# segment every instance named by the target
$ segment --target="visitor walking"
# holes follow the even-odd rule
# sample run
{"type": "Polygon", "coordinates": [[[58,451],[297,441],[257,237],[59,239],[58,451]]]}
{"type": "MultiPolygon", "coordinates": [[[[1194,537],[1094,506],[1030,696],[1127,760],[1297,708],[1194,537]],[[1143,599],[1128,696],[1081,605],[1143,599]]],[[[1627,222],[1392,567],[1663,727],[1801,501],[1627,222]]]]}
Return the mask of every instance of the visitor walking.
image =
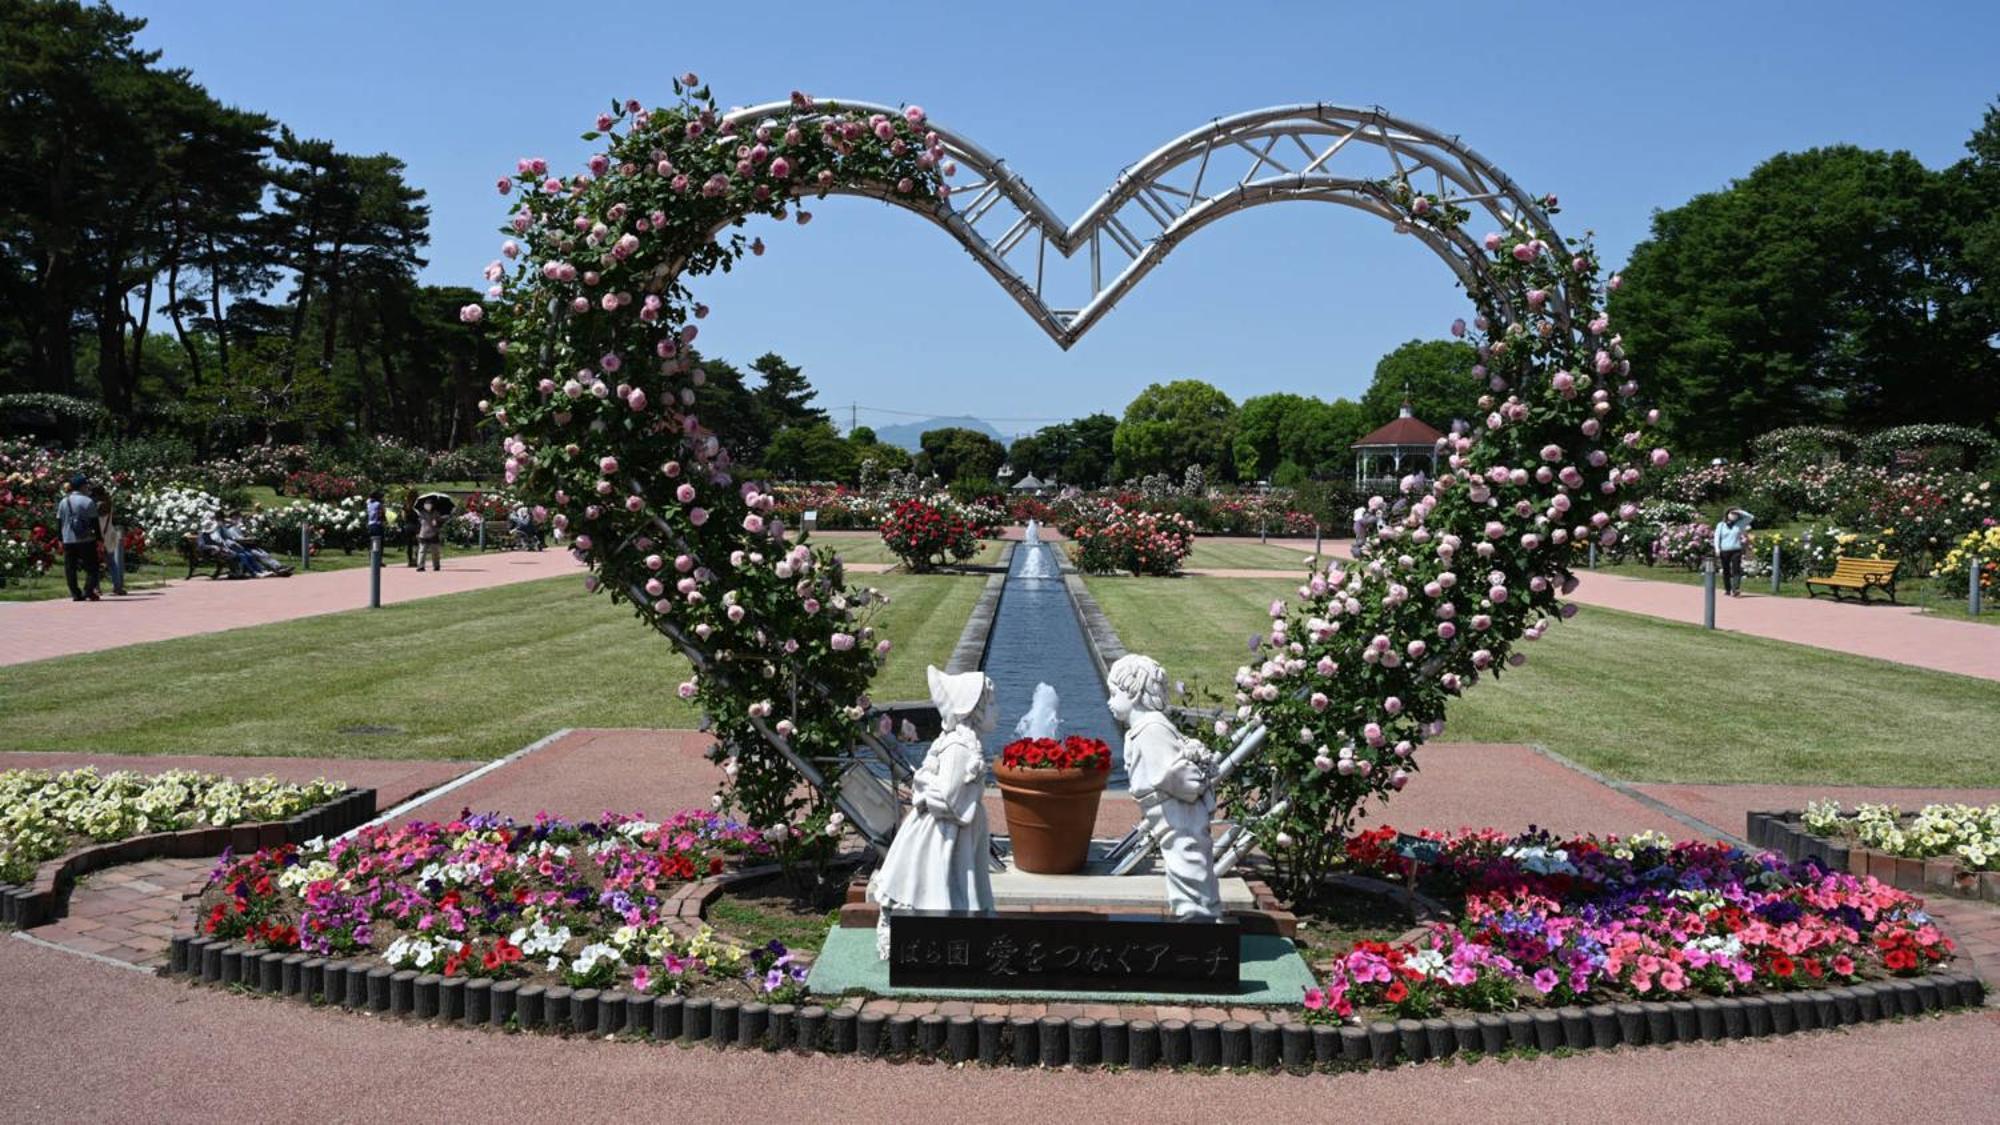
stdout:
{"type": "Polygon", "coordinates": [[[97,520],[102,561],[109,573],[112,584],[112,593],[116,596],[126,595],[123,553],[120,548],[124,529],[117,524],[111,497],[107,489],[100,483],[91,485],[90,493],[98,508],[97,520]]]}
{"type": "Polygon", "coordinates": [[[1740,596],[1743,576],[1742,560],[1754,518],[1751,514],[1740,508],[1730,508],[1725,514],[1724,519],[1715,525],[1713,543],[1723,577],[1726,595],[1734,597],[1740,596]]]}
{"type": "Polygon", "coordinates": [[[433,571],[441,570],[440,536],[444,516],[428,498],[418,502],[416,509],[416,567],[421,573],[427,560],[433,571]]]}
{"type": "Polygon", "coordinates": [[[100,543],[96,503],[87,492],[88,478],[80,472],[71,479],[69,492],[57,506],[56,519],[63,548],[65,580],[74,601],[98,601],[101,572],[98,552],[100,543]],[[80,588],[78,583],[79,567],[85,572],[87,582],[80,588]]]}

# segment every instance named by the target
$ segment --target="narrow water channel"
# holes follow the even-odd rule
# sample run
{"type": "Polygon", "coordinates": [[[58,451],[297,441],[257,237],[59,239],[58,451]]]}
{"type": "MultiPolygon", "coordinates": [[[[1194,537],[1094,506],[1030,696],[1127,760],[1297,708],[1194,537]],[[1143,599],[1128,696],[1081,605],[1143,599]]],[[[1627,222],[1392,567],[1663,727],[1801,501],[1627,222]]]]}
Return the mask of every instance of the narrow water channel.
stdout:
{"type": "Polygon", "coordinates": [[[1060,557],[1053,546],[1021,544],[1015,549],[1005,587],[991,631],[983,668],[994,683],[1000,718],[995,731],[985,737],[985,749],[990,760],[1014,737],[1015,724],[1029,709],[1036,684],[1049,683],[1059,696],[1060,736],[1077,734],[1104,740],[1113,751],[1112,788],[1123,788],[1126,780],[1121,760],[1122,736],[1105,705],[1107,693],[1090,654],[1086,637],[1060,575],[1060,557]],[[1042,552],[1044,579],[1022,576],[1037,551],[1042,552]]]}

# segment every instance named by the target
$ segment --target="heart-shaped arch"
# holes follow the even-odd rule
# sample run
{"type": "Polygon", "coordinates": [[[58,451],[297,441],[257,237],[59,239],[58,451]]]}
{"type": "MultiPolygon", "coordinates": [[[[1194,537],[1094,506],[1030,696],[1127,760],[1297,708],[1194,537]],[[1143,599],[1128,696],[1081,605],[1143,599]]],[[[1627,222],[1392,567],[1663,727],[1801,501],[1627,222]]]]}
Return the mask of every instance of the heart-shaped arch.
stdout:
{"type": "Polygon", "coordinates": [[[774,498],[738,473],[697,412],[704,374],[688,353],[705,312],[686,284],[763,248],[730,229],[753,215],[806,218],[801,197],[841,193],[880,197],[946,226],[1062,345],[1075,341],[1181,238],[1241,208],[1294,198],[1345,203],[1391,220],[1452,263],[1479,315],[1452,328],[1476,342],[1489,391],[1480,425],[1440,440],[1447,469],[1436,481],[1408,478],[1373,539],[1368,563],[1310,574],[1293,605],[1277,604],[1263,661],[1238,673],[1235,722],[1263,726],[1267,748],[1236,775],[1230,798],[1298,887],[1318,877],[1366,800],[1401,788],[1415,771],[1414,748],[1440,728],[1448,699],[1518,655],[1511,648],[1568,612],[1569,560],[1586,538],[1609,542],[1629,515],[1647,425],[1622,349],[1603,314],[1595,255],[1563,241],[1547,223],[1554,199],[1533,200],[1460,143],[1374,110],[1291,106],[1222,120],[1168,144],[1133,168],[1077,222],[1064,228],[1002,162],[931,124],[921,110],[791,102],[723,114],[691,74],[676,84],[676,105],[615,104],[586,138],[609,140],[586,174],[560,178],[532,158],[498,186],[515,200],[502,257],[487,268],[494,303],[466,307],[465,320],[493,319],[508,366],[486,407],[506,435],[508,479],[545,503],[595,572],[588,582],[624,601],[688,655],[696,675],[677,689],[706,713],[730,780],[725,796],[779,840],[788,859],[829,857],[845,811],[839,780],[862,746],[899,763],[872,718],[867,686],[889,650],[866,621],[874,594],[847,586],[836,555],[795,540],[773,516],[774,498]],[[1030,234],[1063,256],[1091,250],[1093,298],[1076,311],[1052,309],[1011,260],[1030,234]],[[1253,166],[1221,193],[1201,188],[1221,151],[1247,153],[1253,166]],[[1333,160],[1363,150],[1388,160],[1388,176],[1328,173],[1333,160]],[[1153,215],[1160,232],[1142,241],[1122,217],[1136,206],[1150,215],[1177,189],[1186,206],[1153,215]],[[1463,228],[1478,206],[1500,227],[1476,240],[1463,228]],[[1129,257],[1109,283],[1101,271],[1107,242],[1129,257]],[[949,187],[954,163],[974,169],[970,196],[949,187]],[[1020,215],[989,238],[1003,201],[1020,215]],[[1294,170],[1280,157],[1289,143],[1305,158],[1294,170]]]}
{"type": "MultiPolygon", "coordinates": [[[[1482,248],[1458,231],[1412,224],[1392,185],[1411,185],[1438,206],[1482,209],[1503,229],[1555,233],[1548,212],[1553,200],[1528,196],[1502,171],[1453,137],[1382,110],[1314,103],[1274,107],[1217,119],[1161,146],[1120,174],[1113,186],[1067,227],[1007,162],[962,135],[931,120],[942,155],[967,173],[946,197],[917,197],[874,182],[837,183],[830,193],[873,197],[906,208],[946,230],[1002,286],[1061,348],[1069,349],[1189,235],[1229,215],[1271,203],[1299,200],[1343,204],[1391,222],[1445,260],[1469,290],[1483,287],[1487,260],[1482,248]],[[1052,307],[1047,296],[1047,251],[1065,260],[1087,251],[1090,299],[1076,309],[1052,307]],[[1372,156],[1376,165],[1353,168],[1372,156]]],[[[724,119],[744,128],[800,118],[796,104],[781,101],[732,111],[724,119]]],[[[827,111],[893,115],[902,110],[874,103],[838,101],[827,111]]]]}

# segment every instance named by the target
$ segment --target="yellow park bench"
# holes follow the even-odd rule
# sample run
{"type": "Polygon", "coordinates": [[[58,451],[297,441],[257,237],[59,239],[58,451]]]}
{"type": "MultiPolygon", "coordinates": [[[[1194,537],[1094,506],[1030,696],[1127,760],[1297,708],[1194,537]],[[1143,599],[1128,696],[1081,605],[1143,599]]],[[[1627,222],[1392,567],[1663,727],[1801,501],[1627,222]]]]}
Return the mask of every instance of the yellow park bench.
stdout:
{"type": "Polygon", "coordinates": [[[1816,587],[1823,587],[1837,600],[1841,600],[1843,591],[1853,591],[1865,605],[1870,588],[1885,590],[1891,603],[1895,602],[1895,583],[1899,560],[1853,558],[1837,557],[1833,573],[1827,577],[1807,578],[1805,582],[1809,596],[1817,596],[1816,587]]]}

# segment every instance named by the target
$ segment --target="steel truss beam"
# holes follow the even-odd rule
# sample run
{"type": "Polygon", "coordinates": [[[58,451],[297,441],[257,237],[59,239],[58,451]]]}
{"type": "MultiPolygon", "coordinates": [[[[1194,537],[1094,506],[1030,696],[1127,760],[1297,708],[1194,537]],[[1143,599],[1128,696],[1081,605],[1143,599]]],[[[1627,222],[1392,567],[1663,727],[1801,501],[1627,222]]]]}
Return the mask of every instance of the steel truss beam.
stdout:
{"type": "MultiPolygon", "coordinates": [[[[834,192],[877,198],[912,211],[947,230],[1062,348],[1069,349],[1184,238],[1223,217],[1264,204],[1296,200],[1342,204],[1388,220],[1446,261],[1463,282],[1474,282],[1487,268],[1484,250],[1468,238],[1410,225],[1386,184],[1402,181],[1442,204],[1484,211],[1503,229],[1532,233],[1554,242],[1554,229],[1541,203],[1460,140],[1382,110],[1315,103],[1270,108],[1218,119],[1169,142],[1120,174],[1113,186],[1077,219],[1066,226],[1005,161],[945,126],[929,123],[964,174],[949,200],[906,196],[883,184],[840,185],[834,192]],[[1044,251],[1051,247],[1065,260],[1086,249],[1087,271],[1065,294],[1087,294],[1082,302],[1053,300],[1044,251]]],[[[749,127],[768,120],[811,120],[832,111],[900,113],[898,108],[862,102],[828,101],[802,114],[783,101],[732,111],[727,119],[749,127]]]]}

